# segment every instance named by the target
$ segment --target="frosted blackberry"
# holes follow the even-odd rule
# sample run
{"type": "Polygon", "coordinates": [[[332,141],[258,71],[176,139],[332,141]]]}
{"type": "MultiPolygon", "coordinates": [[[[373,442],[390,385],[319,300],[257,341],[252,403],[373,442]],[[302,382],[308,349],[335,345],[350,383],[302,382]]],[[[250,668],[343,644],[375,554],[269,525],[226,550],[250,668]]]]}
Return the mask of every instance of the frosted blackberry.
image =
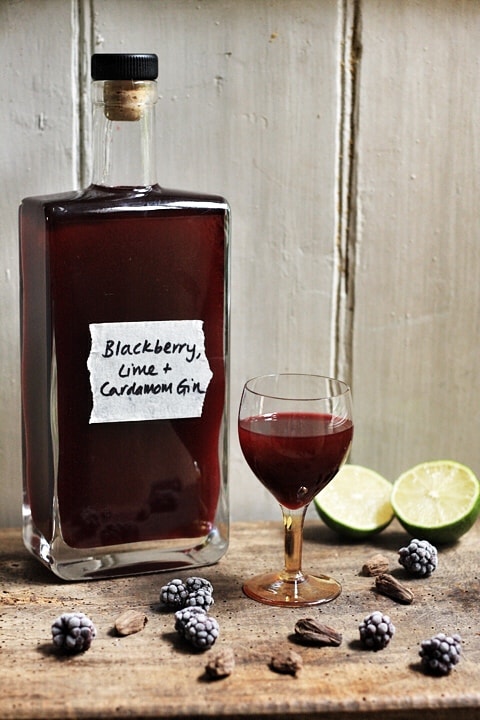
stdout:
{"type": "Polygon", "coordinates": [[[431,674],[440,675],[446,675],[451,671],[452,667],[460,661],[461,653],[461,638],[457,633],[449,637],[443,633],[439,633],[431,638],[421,643],[421,649],[419,653],[421,658],[421,663],[424,669],[431,674]]]}
{"type": "Polygon", "coordinates": [[[425,577],[429,575],[436,569],[438,561],[437,549],[427,541],[425,540],[412,539],[407,547],[403,547],[398,551],[399,555],[399,563],[412,575],[421,577],[425,577]]]}
{"type": "Polygon", "coordinates": [[[211,583],[207,579],[200,577],[193,576],[187,578],[185,582],[186,587],[189,593],[193,593],[199,590],[204,590],[208,591],[210,595],[213,595],[213,587],[211,583]]]}
{"type": "Polygon", "coordinates": [[[196,648],[202,650],[206,650],[213,646],[219,635],[219,627],[218,622],[213,618],[204,612],[202,613],[195,613],[186,624],[184,628],[184,638],[196,648]]]}
{"type": "Polygon", "coordinates": [[[207,579],[200,577],[194,576],[186,579],[185,584],[189,594],[185,602],[185,606],[198,606],[207,610],[214,604],[213,591],[213,586],[207,579]]]}
{"type": "Polygon", "coordinates": [[[161,604],[170,609],[178,610],[183,607],[192,606],[198,606],[207,611],[214,604],[213,593],[213,586],[209,581],[201,577],[192,576],[183,581],[179,579],[173,579],[166,585],[161,588],[160,597],[161,604]]]}
{"type": "Polygon", "coordinates": [[[189,592],[181,579],[173,579],[166,585],[161,588],[160,595],[160,600],[161,604],[170,609],[177,609],[183,607],[188,596],[189,592]]]}
{"type": "Polygon", "coordinates": [[[64,613],[55,620],[51,628],[53,644],[57,647],[68,652],[75,653],[83,652],[89,649],[93,640],[96,635],[96,628],[90,619],[82,613],[64,613]]]}
{"type": "Polygon", "coordinates": [[[196,606],[191,606],[180,609],[175,612],[175,628],[179,634],[185,637],[185,630],[186,626],[192,617],[197,614],[205,614],[205,610],[203,608],[196,606]]]}
{"type": "Polygon", "coordinates": [[[370,650],[377,651],[385,648],[389,643],[395,632],[395,628],[391,621],[389,616],[383,614],[379,611],[375,611],[365,618],[359,626],[360,636],[360,640],[364,647],[370,650]]]}
{"type": "Polygon", "coordinates": [[[206,611],[214,604],[214,599],[212,595],[208,589],[204,588],[200,588],[200,589],[190,593],[187,597],[185,601],[185,607],[192,607],[194,606],[202,608],[206,611]]]}

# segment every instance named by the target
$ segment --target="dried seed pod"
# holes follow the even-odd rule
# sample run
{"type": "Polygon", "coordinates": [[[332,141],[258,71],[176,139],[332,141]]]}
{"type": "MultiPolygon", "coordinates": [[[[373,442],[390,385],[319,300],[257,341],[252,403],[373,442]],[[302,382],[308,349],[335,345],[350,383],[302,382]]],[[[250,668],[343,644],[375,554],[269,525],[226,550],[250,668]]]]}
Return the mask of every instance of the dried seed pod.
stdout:
{"type": "Polygon", "coordinates": [[[414,596],[411,590],[401,583],[390,574],[382,573],[375,578],[375,586],[377,591],[384,595],[389,597],[397,602],[404,604],[410,604],[413,602],[414,596]]]}
{"type": "Polygon", "coordinates": [[[295,676],[303,668],[303,661],[301,656],[293,650],[288,650],[286,651],[279,651],[272,656],[270,663],[270,668],[275,672],[282,674],[288,674],[295,676]]]}
{"type": "Polygon", "coordinates": [[[121,614],[115,621],[115,629],[119,635],[126,636],[139,632],[144,628],[147,622],[147,617],[144,613],[132,609],[128,609],[121,614]]]}
{"type": "Polygon", "coordinates": [[[377,553],[370,558],[365,563],[362,568],[362,574],[368,576],[375,576],[388,571],[389,566],[389,562],[387,558],[381,554],[377,553]]]}
{"type": "Polygon", "coordinates": [[[327,625],[323,624],[312,618],[303,618],[296,622],[295,629],[295,633],[299,639],[307,644],[312,644],[322,646],[339,646],[342,641],[342,634],[327,625]]]}
{"type": "Polygon", "coordinates": [[[235,666],[235,661],[233,649],[228,647],[223,649],[211,656],[205,667],[205,671],[210,679],[222,679],[232,674],[235,666]]]}

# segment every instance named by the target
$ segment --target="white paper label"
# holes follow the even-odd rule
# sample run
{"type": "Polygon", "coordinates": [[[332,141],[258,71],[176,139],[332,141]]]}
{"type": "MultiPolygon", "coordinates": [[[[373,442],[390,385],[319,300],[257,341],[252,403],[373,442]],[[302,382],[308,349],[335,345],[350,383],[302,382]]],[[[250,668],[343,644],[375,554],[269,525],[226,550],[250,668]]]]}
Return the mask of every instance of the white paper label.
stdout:
{"type": "Polygon", "coordinates": [[[91,349],[87,364],[90,375],[90,383],[93,399],[93,407],[89,423],[99,423],[201,417],[204,399],[212,374],[205,352],[205,341],[202,320],[184,320],[179,321],[130,322],[90,324],[91,349]]]}

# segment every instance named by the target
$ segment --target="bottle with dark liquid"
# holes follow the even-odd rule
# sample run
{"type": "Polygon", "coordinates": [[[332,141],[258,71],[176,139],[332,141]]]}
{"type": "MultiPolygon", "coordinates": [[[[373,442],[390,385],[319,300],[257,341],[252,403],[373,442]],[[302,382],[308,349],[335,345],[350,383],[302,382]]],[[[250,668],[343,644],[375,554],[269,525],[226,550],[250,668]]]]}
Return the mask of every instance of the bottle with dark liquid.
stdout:
{"type": "Polygon", "coordinates": [[[20,236],[22,327],[22,415],[24,458],[24,541],[28,549],[58,576],[72,580],[185,568],[216,563],[228,546],[227,447],[228,352],[228,278],[229,204],[221,197],[166,190],[157,184],[154,168],[154,114],[158,60],[155,55],[96,54],[92,58],[94,117],[94,177],[91,185],[83,191],[24,199],[20,209],[20,236]]]}

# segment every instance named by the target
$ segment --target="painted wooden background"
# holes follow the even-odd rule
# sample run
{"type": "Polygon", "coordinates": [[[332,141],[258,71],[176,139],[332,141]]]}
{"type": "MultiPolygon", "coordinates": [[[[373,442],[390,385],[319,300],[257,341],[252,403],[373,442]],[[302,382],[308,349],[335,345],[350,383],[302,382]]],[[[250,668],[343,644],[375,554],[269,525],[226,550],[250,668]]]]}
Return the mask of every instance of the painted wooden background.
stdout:
{"type": "Polygon", "coordinates": [[[230,475],[233,519],[279,518],[279,509],[246,468],[237,443],[235,421],[241,387],[248,376],[271,371],[335,372],[353,385],[356,433],[351,460],[372,467],[392,480],[403,470],[423,460],[450,456],[480,472],[480,379],[479,366],[480,295],[480,3],[476,0],[140,0],[0,0],[1,139],[0,144],[0,370],[0,526],[21,523],[21,444],[19,398],[19,354],[17,208],[22,196],[66,190],[88,183],[91,163],[88,76],[89,57],[93,51],[156,51],[160,60],[158,119],[158,172],[161,185],[225,194],[233,209],[232,283],[231,444],[230,475]]]}

